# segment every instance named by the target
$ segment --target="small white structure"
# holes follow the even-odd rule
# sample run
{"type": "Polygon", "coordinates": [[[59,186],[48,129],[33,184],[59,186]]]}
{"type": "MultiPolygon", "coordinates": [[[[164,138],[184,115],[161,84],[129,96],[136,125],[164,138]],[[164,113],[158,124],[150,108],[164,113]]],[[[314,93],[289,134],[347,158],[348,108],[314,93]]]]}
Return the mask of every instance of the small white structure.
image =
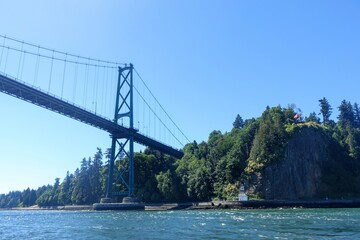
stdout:
{"type": "Polygon", "coordinates": [[[248,197],[245,193],[245,189],[243,184],[240,185],[239,201],[248,201],[248,197]]]}
{"type": "Polygon", "coordinates": [[[239,194],[239,201],[248,201],[248,196],[245,194],[239,194]]]}

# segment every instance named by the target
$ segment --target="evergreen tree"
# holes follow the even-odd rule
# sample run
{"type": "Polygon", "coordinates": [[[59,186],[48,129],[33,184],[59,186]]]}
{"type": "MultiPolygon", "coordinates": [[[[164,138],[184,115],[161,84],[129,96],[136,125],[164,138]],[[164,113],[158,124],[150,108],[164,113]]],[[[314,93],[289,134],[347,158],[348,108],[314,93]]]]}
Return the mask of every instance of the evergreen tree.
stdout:
{"type": "Polygon", "coordinates": [[[295,120],[294,117],[297,113],[296,110],[296,105],[294,104],[289,104],[287,108],[285,109],[284,110],[284,114],[286,123],[292,123],[296,122],[296,118],[295,120]]]}
{"type": "Polygon", "coordinates": [[[77,204],[81,201],[80,200],[78,196],[80,191],[79,186],[79,180],[80,172],[79,168],[77,168],[74,173],[74,177],[71,180],[71,203],[73,204],[77,204]]]}
{"type": "Polygon", "coordinates": [[[58,200],[59,190],[60,182],[60,178],[56,178],[55,181],[52,193],[52,198],[51,205],[56,206],[58,205],[58,200]]]}
{"type": "Polygon", "coordinates": [[[348,146],[348,150],[349,156],[353,158],[353,159],[360,160],[360,131],[359,129],[351,128],[352,129],[347,129],[347,135],[345,141],[346,145],[348,146]]]}
{"type": "Polygon", "coordinates": [[[238,113],[237,115],[234,122],[233,123],[233,128],[239,129],[243,128],[244,124],[244,122],[242,118],[238,113]]]}
{"type": "Polygon", "coordinates": [[[18,205],[21,207],[28,207],[34,205],[36,201],[36,191],[29,188],[28,188],[22,192],[21,195],[21,200],[20,198],[21,203],[18,205]]]}
{"type": "Polygon", "coordinates": [[[359,105],[355,102],[353,106],[354,114],[354,123],[356,128],[360,128],[360,112],[359,105]]]}
{"type": "Polygon", "coordinates": [[[339,114],[338,119],[339,121],[338,123],[344,130],[348,124],[351,128],[352,127],[355,125],[354,111],[352,106],[351,103],[345,100],[343,100],[340,105],[339,108],[339,114]]]}
{"type": "Polygon", "coordinates": [[[326,125],[329,123],[330,117],[332,112],[332,108],[327,99],[325,97],[319,100],[320,110],[320,111],[323,117],[323,124],[326,125]]]}
{"type": "Polygon", "coordinates": [[[91,200],[91,188],[89,176],[89,172],[91,160],[90,158],[87,160],[84,158],[81,163],[81,167],[79,172],[75,175],[74,187],[71,198],[73,203],[78,204],[88,204],[92,203],[91,200]]]}
{"type": "Polygon", "coordinates": [[[19,191],[12,191],[7,194],[0,195],[0,207],[3,208],[12,208],[17,207],[20,205],[21,201],[21,197],[22,193],[19,191]]]}
{"type": "Polygon", "coordinates": [[[320,123],[320,119],[315,112],[313,112],[308,115],[310,116],[305,118],[305,122],[311,122],[320,123]]]}
{"type": "MultiPolygon", "coordinates": [[[[145,202],[163,202],[207,201],[214,198],[221,199],[230,199],[237,195],[239,183],[248,180],[253,176],[259,174],[274,161],[283,159],[285,147],[289,137],[293,137],[303,129],[310,128],[322,133],[334,142],[329,147],[331,160],[324,171],[324,182],[327,188],[323,191],[339,193],[339,188],[343,192],[359,196],[360,188],[360,181],[358,177],[360,173],[360,131],[359,126],[360,116],[358,103],[352,104],[344,99],[339,107],[339,114],[337,123],[329,119],[332,109],[326,98],[319,100],[321,109],[322,121],[327,127],[317,126],[313,124],[292,124],[296,105],[290,105],[286,108],[268,106],[260,118],[243,121],[238,114],[231,131],[223,134],[219,131],[211,132],[207,142],[203,141],[199,144],[195,141],[184,146],[184,158],[176,159],[153,149],[146,148],[143,153],[136,153],[134,158],[135,162],[135,195],[139,197],[145,202]]],[[[27,189],[23,191],[14,191],[7,194],[0,194],[0,208],[32,206],[35,202],[40,206],[50,206],[70,204],[91,204],[98,201],[105,192],[107,178],[108,164],[103,165],[102,159],[104,155],[99,147],[93,158],[83,159],[81,163],[81,167],[72,174],[68,172],[61,184],[59,178],[55,179],[54,185],[41,186],[36,190],[27,189]]],[[[128,161],[125,155],[115,162],[115,168],[120,171],[127,167],[128,161]]],[[[306,122],[321,122],[313,111],[306,119],[306,122]]],[[[124,179],[129,178],[125,171],[124,179]]],[[[107,150],[105,157],[109,158],[107,150]]]]}
{"type": "Polygon", "coordinates": [[[56,206],[59,204],[58,199],[59,191],[60,179],[58,178],[56,178],[53,186],[49,185],[44,188],[43,189],[42,194],[37,198],[36,203],[38,205],[41,207],[42,206],[56,206]]]}
{"type": "Polygon", "coordinates": [[[103,155],[101,149],[97,147],[97,151],[93,158],[92,163],[90,166],[89,173],[89,179],[90,183],[91,193],[89,201],[93,203],[98,202],[99,202],[102,195],[103,195],[101,183],[102,179],[101,179],[102,159],[103,155]]]}
{"type": "Polygon", "coordinates": [[[260,125],[254,139],[253,146],[250,153],[249,162],[246,170],[249,174],[260,169],[261,169],[269,163],[275,160],[278,160],[282,158],[284,153],[284,147],[286,143],[286,132],[284,127],[285,121],[284,114],[280,106],[265,110],[261,117],[260,121],[260,125]]]}
{"type": "Polygon", "coordinates": [[[69,171],[68,170],[66,176],[64,179],[61,185],[60,184],[59,197],[59,205],[66,205],[71,204],[71,177],[69,173],[69,171]]]}

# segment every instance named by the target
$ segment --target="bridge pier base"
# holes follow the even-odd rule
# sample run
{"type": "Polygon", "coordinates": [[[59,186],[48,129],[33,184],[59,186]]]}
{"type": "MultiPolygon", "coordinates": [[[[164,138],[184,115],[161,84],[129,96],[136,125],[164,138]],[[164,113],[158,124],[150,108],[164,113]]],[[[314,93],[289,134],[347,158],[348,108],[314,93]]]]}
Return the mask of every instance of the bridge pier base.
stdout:
{"type": "Polygon", "coordinates": [[[141,202],[138,198],[134,197],[124,197],[122,203],[112,203],[113,199],[111,198],[102,198],[100,202],[101,203],[97,203],[93,204],[93,209],[96,210],[118,210],[122,211],[127,210],[145,210],[145,204],[141,202]]]}
{"type": "Polygon", "coordinates": [[[101,198],[100,202],[101,204],[106,203],[112,203],[112,198],[101,198]]]}
{"type": "Polygon", "coordinates": [[[123,204],[125,203],[96,203],[94,204],[93,205],[93,209],[96,210],[100,211],[111,210],[125,211],[128,210],[145,210],[145,204],[141,203],[123,204]]]}
{"type": "MultiPolygon", "coordinates": [[[[123,204],[140,204],[141,202],[141,200],[139,198],[135,197],[124,197],[122,201],[123,204]]],[[[104,198],[101,198],[100,203],[103,204],[114,203],[114,199],[113,198],[109,198],[108,197],[104,198]]],[[[116,201],[115,202],[116,204],[116,201]]]]}
{"type": "Polygon", "coordinates": [[[141,202],[141,200],[139,198],[135,197],[124,197],[122,201],[123,204],[140,204],[141,202]]]}

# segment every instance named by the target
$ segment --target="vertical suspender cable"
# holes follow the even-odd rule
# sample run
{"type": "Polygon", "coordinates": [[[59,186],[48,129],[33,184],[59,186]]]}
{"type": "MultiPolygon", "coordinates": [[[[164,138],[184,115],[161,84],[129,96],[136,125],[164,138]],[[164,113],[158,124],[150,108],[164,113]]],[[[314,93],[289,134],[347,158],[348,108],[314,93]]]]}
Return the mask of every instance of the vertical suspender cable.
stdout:
{"type": "Polygon", "coordinates": [[[85,75],[84,78],[84,82],[83,87],[84,85],[83,92],[83,105],[85,108],[85,101],[86,89],[87,79],[86,81],[87,74],[87,70],[88,66],[86,63],[84,71],[85,75]]]}
{"type": "Polygon", "coordinates": [[[143,108],[142,106],[143,111],[142,118],[143,132],[145,135],[145,99],[144,101],[145,97],[145,89],[143,86],[143,97],[144,95],[143,104],[143,108]]]}
{"type": "Polygon", "coordinates": [[[88,64],[86,64],[85,75],[84,94],[85,92],[84,97],[84,104],[83,104],[86,109],[87,105],[87,94],[88,84],[89,68],[90,58],[88,61],[88,64]]]}
{"type": "Polygon", "coordinates": [[[93,89],[92,98],[93,96],[92,101],[92,106],[94,107],[92,107],[96,115],[97,101],[96,103],[97,99],[96,91],[97,77],[97,73],[98,69],[95,65],[94,70],[94,80],[93,89]]]}
{"type": "MultiPolygon", "coordinates": [[[[98,68],[96,75],[96,86],[95,91],[96,89],[95,102],[96,102],[95,105],[95,113],[97,109],[98,97],[98,93],[99,83],[100,67],[95,67],[98,68]]],[[[100,103],[99,106],[101,106],[100,103]]],[[[99,66],[99,61],[98,64],[99,66]]]]}
{"type": "Polygon", "coordinates": [[[114,103],[115,101],[113,97],[111,96],[115,96],[115,92],[114,92],[116,87],[113,85],[117,82],[113,79],[117,79],[114,76],[114,71],[112,68],[110,76],[110,88],[109,93],[110,91],[109,96],[110,100],[109,101],[109,115],[111,119],[111,116],[112,112],[115,107],[114,103]]]}
{"type": "MultiPolygon", "coordinates": [[[[159,120],[158,122],[159,126],[158,127],[159,131],[158,129],[159,133],[159,138],[160,140],[162,136],[161,135],[161,124],[160,126],[161,122],[159,120]]],[[[161,110],[159,114],[160,118],[162,118],[162,112],[161,110]]]]}
{"type": "Polygon", "coordinates": [[[78,67],[78,65],[79,57],[77,57],[77,59],[75,63],[75,70],[74,79],[73,94],[73,103],[75,103],[76,92],[77,84],[78,67]]]}
{"type": "Polygon", "coordinates": [[[0,61],[0,68],[1,68],[3,56],[4,49],[5,45],[5,41],[6,37],[3,37],[3,42],[1,54],[0,61]]]}
{"type": "Polygon", "coordinates": [[[64,86],[66,71],[67,57],[67,52],[66,54],[64,64],[63,74],[62,85],[61,94],[61,98],[63,98],[63,94],[64,86]]]}
{"type": "Polygon", "coordinates": [[[50,71],[49,84],[48,88],[48,92],[50,92],[51,85],[52,75],[53,68],[54,56],[54,49],[52,52],[51,64],[50,71]]]}
{"type": "Polygon", "coordinates": [[[19,76],[21,64],[23,55],[23,44],[24,46],[23,41],[21,45],[20,56],[18,65],[18,69],[16,78],[19,79],[19,76]]]}
{"type": "Polygon", "coordinates": [[[155,138],[156,134],[156,103],[155,101],[154,108],[155,113],[153,117],[154,119],[154,124],[153,122],[154,126],[154,130],[153,128],[154,136],[155,138]]]}
{"type": "Polygon", "coordinates": [[[36,59],[35,70],[34,74],[34,78],[33,85],[35,86],[37,82],[37,77],[39,68],[40,54],[40,46],[38,46],[38,49],[36,59]]]}
{"type": "MultiPolygon", "coordinates": [[[[149,120],[148,125],[148,135],[149,137],[151,133],[150,132],[151,128],[150,130],[151,126],[151,107],[147,108],[149,109],[148,120],[149,120]]],[[[151,98],[149,98],[149,106],[151,106],[151,98]]]]}
{"type": "Polygon", "coordinates": [[[6,59],[5,60],[4,72],[6,72],[7,63],[9,50],[9,47],[7,47],[6,59]]]}
{"type": "Polygon", "coordinates": [[[105,91],[105,99],[104,106],[105,106],[104,110],[105,110],[104,114],[106,115],[103,115],[107,117],[108,111],[107,103],[108,95],[108,84],[109,86],[108,73],[109,69],[107,68],[106,67],[105,79],[104,77],[105,91]]]}
{"type": "Polygon", "coordinates": [[[105,87],[107,83],[105,80],[106,76],[105,66],[102,67],[103,71],[102,78],[102,82],[101,87],[102,85],[101,107],[101,112],[103,116],[106,116],[106,105],[104,108],[105,100],[105,87]]]}
{"type": "MultiPolygon", "coordinates": [[[[139,110],[139,106],[140,108],[139,103],[140,105],[139,101],[139,97],[137,93],[135,96],[136,97],[135,102],[135,113],[137,122],[137,126],[138,130],[140,130],[140,126],[139,123],[140,125],[139,110]]],[[[134,78],[134,83],[133,81],[134,87],[136,83],[138,87],[138,82],[140,82],[135,80],[138,78],[134,78]]]]}
{"type": "Polygon", "coordinates": [[[24,51],[24,57],[23,55],[21,70],[20,75],[20,79],[22,79],[23,72],[25,61],[26,53],[28,52],[24,51]]]}
{"type": "Polygon", "coordinates": [[[166,131],[167,126],[166,121],[166,117],[165,115],[164,124],[163,122],[164,128],[164,142],[168,141],[167,140],[167,135],[168,131],[166,131]]]}

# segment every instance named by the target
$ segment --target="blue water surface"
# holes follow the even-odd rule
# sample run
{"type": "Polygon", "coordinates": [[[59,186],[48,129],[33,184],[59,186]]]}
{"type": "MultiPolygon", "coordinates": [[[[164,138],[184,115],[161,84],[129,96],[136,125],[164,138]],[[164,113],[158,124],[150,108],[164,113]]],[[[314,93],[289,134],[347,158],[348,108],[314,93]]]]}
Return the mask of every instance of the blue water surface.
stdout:
{"type": "Polygon", "coordinates": [[[360,209],[277,209],[275,210],[217,210],[167,211],[105,211],[101,212],[91,211],[0,211],[0,239],[240,239],[360,239],[360,209]]]}

